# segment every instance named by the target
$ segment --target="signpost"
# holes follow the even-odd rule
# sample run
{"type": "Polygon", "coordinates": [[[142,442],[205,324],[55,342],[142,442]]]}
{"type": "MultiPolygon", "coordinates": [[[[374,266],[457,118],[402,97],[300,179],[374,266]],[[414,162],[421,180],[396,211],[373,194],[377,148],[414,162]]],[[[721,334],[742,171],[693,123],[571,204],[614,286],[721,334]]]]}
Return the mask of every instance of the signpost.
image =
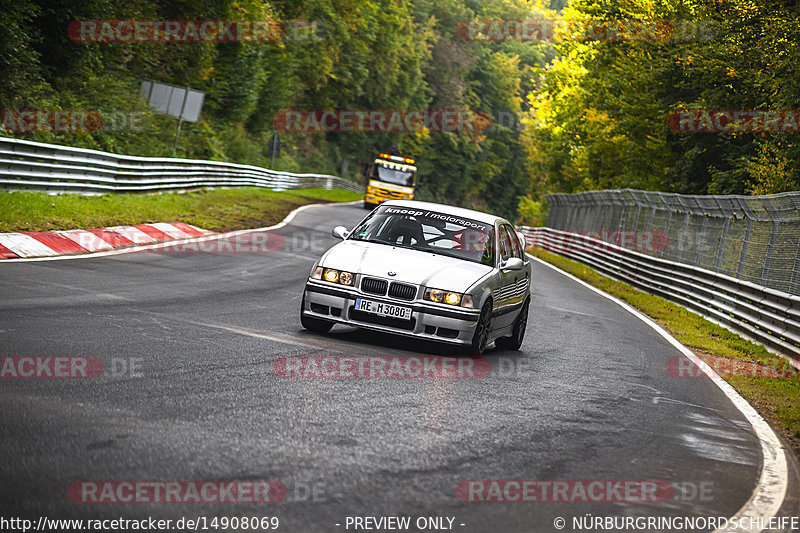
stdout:
{"type": "Polygon", "coordinates": [[[272,158],[271,168],[275,169],[274,166],[275,157],[280,155],[280,148],[282,145],[277,132],[274,132],[272,139],[268,142],[268,148],[272,158]]]}
{"type": "Polygon", "coordinates": [[[148,101],[148,105],[157,113],[164,114],[178,119],[178,123],[175,140],[172,153],[176,152],[181,128],[183,121],[198,122],[204,99],[206,93],[186,87],[181,87],[147,80],[143,80],[138,95],[148,101]]]}

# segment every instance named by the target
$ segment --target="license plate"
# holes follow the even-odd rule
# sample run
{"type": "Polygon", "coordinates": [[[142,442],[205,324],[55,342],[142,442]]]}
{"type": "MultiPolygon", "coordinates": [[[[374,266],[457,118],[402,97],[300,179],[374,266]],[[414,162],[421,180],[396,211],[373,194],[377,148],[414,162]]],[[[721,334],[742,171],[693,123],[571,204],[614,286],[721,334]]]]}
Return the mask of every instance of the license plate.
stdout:
{"type": "Polygon", "coordinates": [[[397,318],[405,320],[410,320],[412,316],[412,308],[358,298],[357,297],[354,308],[356,310],[385,317],[397,318]]]}

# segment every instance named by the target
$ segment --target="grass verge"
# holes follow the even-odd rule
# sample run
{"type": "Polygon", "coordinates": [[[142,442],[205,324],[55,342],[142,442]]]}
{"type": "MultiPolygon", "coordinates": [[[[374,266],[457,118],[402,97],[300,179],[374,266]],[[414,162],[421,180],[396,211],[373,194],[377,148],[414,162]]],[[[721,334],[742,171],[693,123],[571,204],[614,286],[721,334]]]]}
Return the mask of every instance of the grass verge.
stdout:
{"type": "Polygon", "coordinates": [[[141,194],[130,193],[87,196],[76,194],[51,195],[44,192],[0,192],[0,232],[62,230],[82,228],[90,229],[108,226],[161,222],[184,222],[215,231],[227,231],[265,226],[280,222],[293,208],[312,203],[341,202],[359,200],[362,194],[336,189],[301,189],[278,192],[254,187],[231,189],[205,189],[181,193],[141,194]]]}
{"type": "Polygon", "coordinates": [[[529,253],[622,300],[651,318],[711,366],[743,396],[791,445],[796,455],[800,458],[800,375],[787,360],[770,353],[764,346],[751,342],[728,330],[676,304],[657,296],[640,291],[625,283],[611,279],[584,265],[538,248],[529,248],[529,253]]]}

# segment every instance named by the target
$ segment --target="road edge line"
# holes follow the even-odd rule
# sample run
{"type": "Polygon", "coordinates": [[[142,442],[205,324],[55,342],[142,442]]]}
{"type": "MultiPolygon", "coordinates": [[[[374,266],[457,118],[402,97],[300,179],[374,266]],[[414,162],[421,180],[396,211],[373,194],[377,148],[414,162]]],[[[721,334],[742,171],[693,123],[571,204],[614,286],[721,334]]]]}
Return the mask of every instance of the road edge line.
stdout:
{"type": "Polygon", "coordinates": [[[761,444],[762,456],[762,465],[761,474],[754,491],[750,498],[731,519],[736,519],[738,526],[744,520],[750,519],[750,529],[727,527],[723,529],[718,529],[713,533],[741,532],[745,531],[757,533],[766,529],[751,527],[755,524],[767,525],[772,517],[775,517],[783,505],[788,487],[788,465],[786,460],[784,447],[774,431],[759,413],[729,384],[725,381],[706,363],[654,321],[625,302],[607,293],[545,261],[526,253],[532,259],[550,268],[615,303],[649,326],[688,358],[714,382],[749,422],[761,444]]]}
{"type": "Polygon", "coordinates": [[[27,258],[15,258],[0,260],[0,265],[7,264],[82,259],[104,257],[171,247],[192,242],[202,242],[231,237],[261,231],[271,231],[279,229],[291,222],[298,213],[304,209],[321,206],[340,206],[361,204],[363,199],[349,202],[315,203],[299,206],[286,215],[282,221],[272,226],[239,230],[200,237],[195,237],[161,242],[153,244],[142,245],[101,252],[27,258]]]}

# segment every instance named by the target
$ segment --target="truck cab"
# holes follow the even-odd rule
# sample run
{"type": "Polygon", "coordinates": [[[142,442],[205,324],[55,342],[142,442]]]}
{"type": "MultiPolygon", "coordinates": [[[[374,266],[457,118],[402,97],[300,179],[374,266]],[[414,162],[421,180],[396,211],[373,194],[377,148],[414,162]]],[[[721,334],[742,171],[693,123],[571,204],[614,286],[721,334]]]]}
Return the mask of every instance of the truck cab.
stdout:
{"type": "Polygon", "coordinates": [[[414,159],[406,157],[381,153],[374,161],[370,167],[364,199],[364,207],[370,209],[388,200],[410,200],[414,198],[414,190],[417,179],[417,169],[414,159]]]}

